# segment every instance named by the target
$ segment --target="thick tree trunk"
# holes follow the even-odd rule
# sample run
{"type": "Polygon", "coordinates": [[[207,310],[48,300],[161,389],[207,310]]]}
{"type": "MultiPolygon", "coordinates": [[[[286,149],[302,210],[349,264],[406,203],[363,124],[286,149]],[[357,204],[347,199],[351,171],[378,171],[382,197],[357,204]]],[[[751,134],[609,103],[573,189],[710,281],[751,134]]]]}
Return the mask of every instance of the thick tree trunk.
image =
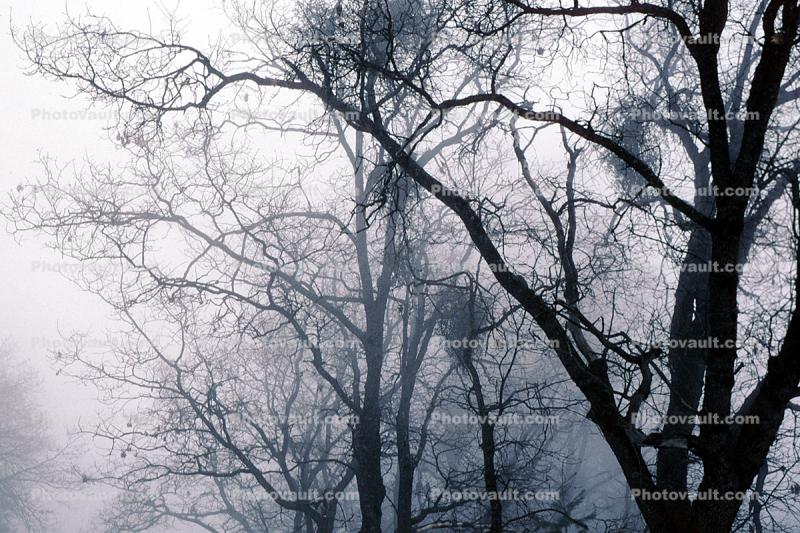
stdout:
{"type": "Polygon", "coordinates": [[[381,529],[382,512],[381,507],[386,494],[381,471],[380,402],[380,363],[373,361],[368,363],[368,369],[365,387],[364,402],[359,420],[353,431],[353,451],[356,468],[356,478],[359,495],[360,507],[362,522],[359,533],[379,533],[381,529]]]}
{"type": "Polygon", "coordinates": [[[335,528],[335,521],[338,502],[334,499],[324,501],[321,511],[322,517],[318,525],[317,533],[333,533],[335,528]]]}
{"type": "MultiPolygon", "coordinates": [[[[495,464],[496,445],[495,442],[494,425],[488,422],[483,422],[481,425],[481,447],[484,466],[483,470],[485,489],[488,494],[498,494],[499,490],[495,464]]],[[[502,503],[498,497],[489,499],[490,507],[490,533],[502,533],[503,529],[502,514],[502,503]]],[[[488,413],[483,413],[482,416],[484,421],[488,413]]]]}
{"type": "MultiPolygon", "coordinates": [[[[705,231],[699,228],[694,230],[690,240],[675,295],[675,302],[669,339],[679,341],[698,340],[706,338],[707,297],[708,272],[701,272],[710,255],[710,239],[705,231]]],[[[670,348],[668,358],[671,380],[669,402],[666,414],[669,418],[662,428],[666,437],[685,437],[691,435],[695,424],[685,421],[698,412],[702,391],[705,368],[706,348],[689,348],[678,344],[670,348]]],[[[689,466],[689,452],[687,448],[665,447],[658,451],[656,481],[659,490],[686,492],[689,466]]],[[[676,502],[676,521],[685,522],[689,519],[690,502],[676,502]]]]}
{"type": "Polygon", "coordinates": [[[401,398],[396,421],[398,463],[397,468],[398,473],[397,514],[397,524],[396,529],[397,533],[412,533],[412,503],[413,483],[415,466],[410,447],[409,436],[409,414],[411,395],[406,389],[405,383],[401,393],[401,398]]]}
{"type": "MultiPolygon", "coordinates": [[[[464,356],[464,364],[470,376],[472,387],[471,392],[475,394],[475,400],[480,421],[481,438],[480,447],[482,451],[484,487],[487,494],[497,495],[499,491],[495,461],[496,447],[494,429],[494,424],[489,421],[490,412],[487,408],[479,374],[472,360],[472,349],[466,349],[464,356]]],[[[501,500],[497,497],[489,498],[490,522],[489,533],[502,533],[503,523],[503,512],[501,500]]]]}

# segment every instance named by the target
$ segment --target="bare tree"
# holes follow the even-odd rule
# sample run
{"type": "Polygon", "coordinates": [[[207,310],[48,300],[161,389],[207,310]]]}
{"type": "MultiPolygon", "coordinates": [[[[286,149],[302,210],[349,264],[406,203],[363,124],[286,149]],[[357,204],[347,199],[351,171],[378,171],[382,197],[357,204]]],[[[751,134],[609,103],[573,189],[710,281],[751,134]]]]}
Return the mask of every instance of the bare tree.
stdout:
{"type": "MultiPolygon", "coordinates": [[[[797,155],[793,149],[797,122],[797,48],[800,7],[794,0],[609,3],[586,6],[491,0],[475,3],[399,1],[386,3],[308,2],[288,11],[271,4],[232,6],[232,18],[251,40],[233,51],[223,44],[207,53],[184,42],[175,30],[156,36],[120,30],[106,19],[71,20],[51,36],[36,26],[19,38],[37,73],[75,82],[79,91],[125,110],[119,139],[149,152],[155,145],[169,151],[168,122],[224,120],[236,90],[264,99],[296,90],[306,102],[309,95],[346,120],[349,129],[372,138],[383,155],[378,164],[390,170],[374,198],[380,207],[427,191],[455,216],[501,288],[532,318],[588,406],[588,415],[612,450],[650,531],[730,531],[749,509],[737,495],[770,478],[759,477],[772,449],[786,446],[781,428],[794,424],[785,415],[800,383],[797,259],[797,155]],[[424,154],[443,139],[458,139],[436,153],[456,161],[463,152],[504,151],[513,163],[493,168],[494,190],[476,195],[468,186],[477,173],[438,165],[424,154]],[[530,160],[533,149],[554,146],[561,136],[568,171],[554,172],[530,160]],[[645,433],[635,422],[645,413],[704,417],[713,423],[668,422],[645,433]],[[693,500],[652,498],[657,493],[681,494],[694,489],[720,496],[693,500]],[[586,66],[587,89],[572,86],[569,75],[576,61],[586,66]],[[753,258],[760,252],[786,268],[782,272],[753,258]],[[586,151],[588,164],[577,167],[576,154],[586,151]],[[486,121],[485,110],[506,114],[486,121]],[[452,118],[461,111],[473,118],[466,121],[452,118]]],[[[383,322],[389,297],[388,269],[376,279],[374,299],[366,314],[364,416],[353,439],[364,460],[355,468],[360,490],[371,495],[361,503],[362,531],[378,531],[384,490],[379,474],[380,418],[373,407],[379,403],[383,322]]],[[[32,222],[39,229],[71,228],[70,217],[32,222]]],[[[32,219],[24,198],[18,196],[19,220],[32,219]]],[[[207,247],[219,248],[219,238],[208,238],[207,247]]],[[[397,227],[392,208],[386,228],[397,227]]],[[[396,229],[387,229],[387,242],[394,241],[396,229]]]]}
{"type": "Polygon", "coordinates": [[[67,479],[64,461],[64,450],[58,447],[51,436],[48,419],[36,400],[36,391],[40,384],[35,375],[13,356],[13,348],[7,342],[0,345],[0,410],[3,414],[0,424],[0,531],[6,532],[19,531],[45,531],[50,524],[48,514],[50,507],[47,500],[56,496],[58,490],[66,486],[67,479]]]}

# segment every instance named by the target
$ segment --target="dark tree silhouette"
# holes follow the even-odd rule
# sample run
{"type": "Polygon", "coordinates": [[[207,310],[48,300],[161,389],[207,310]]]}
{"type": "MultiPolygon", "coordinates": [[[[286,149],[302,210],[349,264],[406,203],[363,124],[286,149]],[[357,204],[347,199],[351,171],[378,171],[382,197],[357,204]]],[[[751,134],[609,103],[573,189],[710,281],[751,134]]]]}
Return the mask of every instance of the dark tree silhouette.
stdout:
{"type": "MultiPolygon", "coordinates": [[[[157,149],[170,150],[170,129],[177,123],[225,125],[245,93],[259,103],[245,110],[248,122],[295,133],[298,125],[257,120],[258,110],[292,94],[299,106],[316,99],[329,113],[298,131],[308,139],[325,134],[336,120],[347,122],[346,134],[369,137],[383,156],[375,160],[387,169],[369,201],[392,219],[404,210],[395,202],[429,193],[459,221],[463,231],[501,289],[535,324],[587,405],[587,414],[611,449],[650,531],[724,532],[750,520],[762,528],[762,504],[745,506],[737,495],[769,481],[770,464],[793,445],[791,407],[800,385],[800,286],[797,282],[799,197],[796,148],[800,6],[792,0],[759,1],[543,3],[516,0],[467,2],[398,0],[387,2],[299,2],[292,10],[278,4],[234,4],[230,16],[249,40],[202,50],[188,43],[174,30],[155,35],[122,30],[104,18],[74,19],[51,34],[36,26],[17,37],[37,73],[70,82],[93,99],[123,109],[118,140],[140,154],[157,149]],[[647,413],[673,417],[646,432],[636,422],[647,413]],[[538,162],[535,155],[562,149],[567,166],[538,162]],[[715,493],[712,498],[653,498],[658,493],[680,495],[692,490],[715,493]],[[490,167],[462,166],[472,153],[498,163],[490,167]]],[[[370,459],[355,468],[360,490],[371,495],[361,503],[362,531],[378,531],[384,490],[378,480],[379,414],[371,411],[354,435],[354,447],[370,459]]],[[[68,216],[42,218],[25,195],[17,195],[15,217],[22,225],[65,235],[73,222],[54,196],[41,208],[68,216]]],[[[379,275],[374,291],[378,313],[367,313],[366,353],[379,352],[388,279],[379,275]]],[[[368,356],[365,407],[380,396],[380,358],[368,356]]],[[[98,204],[77,196],[85,213],[98,204]]],[[[107,199],[116,212],[127,207],[107,199]]]]}

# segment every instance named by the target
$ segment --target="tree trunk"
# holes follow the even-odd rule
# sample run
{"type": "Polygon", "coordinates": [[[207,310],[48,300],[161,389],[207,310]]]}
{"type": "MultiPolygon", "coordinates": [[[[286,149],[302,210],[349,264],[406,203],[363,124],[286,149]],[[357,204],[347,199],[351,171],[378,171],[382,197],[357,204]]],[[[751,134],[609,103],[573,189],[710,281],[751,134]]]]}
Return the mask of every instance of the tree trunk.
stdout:
{"type": "MultiPolygon", "coordinates": [[[[708,272],[700,272],[701,265],[706,265],[710,254],[710,238],[704,230],[697,228],[691,237],[675,295],[675,303],[671,325],[670,340],[702,340],[706,335],[707,297],[708,272]]],[[[697,414],[702,393],[706,352],[705,348],[686,348],[678,345],[670,348],[668,358],[671,380],[671,384],[667,416],[685,419],[697,414]]],[[[656,482],[659,490],[686,492],[689,466],[689,452],[687,448],[665,447],[658,450],[656,482]]],[[[664,423],[663,432],[666,437],[691,435],[694,423],[676,421],[664,423]]],[[[690,505],[688,501],[675,502],[676,521],[686,523],[689,518],[690,505]]]]}
{"type": "MultiPolygon", "coordinates": [[[[495,444],[494,425],[483,418],[484,422],[481,423],[481,448],[483,456],[484,469],[483,470],[485,488],[488,494],[498,495],[498,483],[495,465],[495,444]]],[[[502,501],[497,497],[489,499],[490,507],[490,533],[502,533],[502,501]]],[[[488,413],[480,415],[485,417],[488,413]]]]}
{"type": "MultiPolygon", "coordinates": [[[[353,451],[356,468],[356,477],[362,522],[359,533],[380,533],[382,524],[382,504],[386,493],[381,470],[382,443],[380,434],[381,418],[381,379],[383,364],[383,322],[385,311],[385,299],[381,299],[375,307],[367,306],[367,331],[364,346],[367,370],[364,388],[363,402],[358,422],[353,429],[353,451]]],[[[379,285],[383,283],[383,275],[379,285]]],[[[388,290],[381,293],[388,294],[388,290]]]]}
{"type": "Polygon", "coordinates": [[[385,487],[383,481],[381,469],[380,406],[380,368],[374,369],[375,361],[368,365],[363,408],[358,422],[353,431],[353,451],[356,467],[356,476],[362,521],[359,533],[377,533],[381,532],[382,506],[385,495],[385,487]]]}
{"type": "Polygon", "coordinates": [[[411,452],[409,438],[409,412],[411,400],[411,392],[404,381],[401,391],[401,397],[396,420],[398,466],[397,522],[396,533],[412,533],[412,498],[414,471],[415,467],[411,452]]]}
{"type": "Polygon", "coordinates": [[[467,348],[464,355],[464,364],[470,376],[472,384],[472,391],[475,395],[478,416],[480,420],[481,438],[480,446],[482,453],[484,486],[486,493],[495,496],[489,499],[490,513],[490,524],[489,533],[502,533],[503,522],[502,517],[502,503],[498,496],[498,479],[496,471],[495,458],[496,449],[494,429],[494,424],[488,420],[491,412],[487,409],[479,374],[472,360],[472,350],[467,348]]]}

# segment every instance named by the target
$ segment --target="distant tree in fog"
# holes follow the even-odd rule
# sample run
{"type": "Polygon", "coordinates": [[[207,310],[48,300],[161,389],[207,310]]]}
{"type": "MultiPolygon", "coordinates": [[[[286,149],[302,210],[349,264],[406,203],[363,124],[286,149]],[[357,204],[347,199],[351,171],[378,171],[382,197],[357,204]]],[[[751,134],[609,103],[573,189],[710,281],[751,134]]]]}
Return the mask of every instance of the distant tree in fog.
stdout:
{"type": "Polygon", "coordinates": [[[51,436],[47,417],[38,403],[37,395],[41,384],[27,366],[13,355],[13,348],[6,342],[0,345],[0,532],[7,533],[23,531],[48,531],[49,500],[64,483],[62,455],[51,436]]]}

